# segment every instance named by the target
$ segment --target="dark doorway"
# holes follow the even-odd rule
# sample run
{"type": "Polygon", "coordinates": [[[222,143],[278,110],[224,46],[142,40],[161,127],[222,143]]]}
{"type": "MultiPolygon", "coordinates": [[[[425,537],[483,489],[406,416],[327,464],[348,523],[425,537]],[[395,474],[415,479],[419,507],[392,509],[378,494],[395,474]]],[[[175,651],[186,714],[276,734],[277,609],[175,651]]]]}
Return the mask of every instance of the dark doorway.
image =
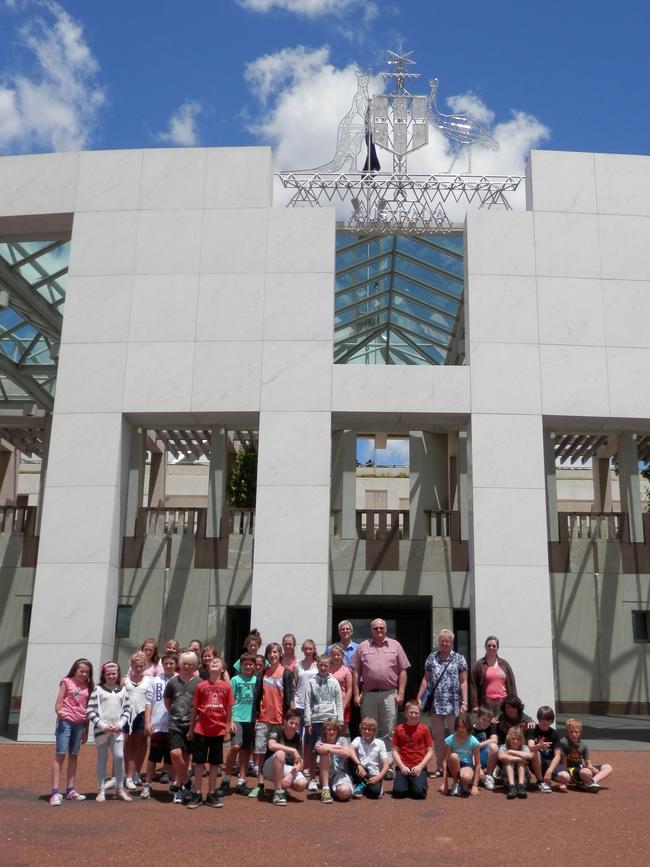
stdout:
{"type": "Polygon", "coordinates": [[[226,635],[226,646],[227,660],[230,668],[240,656],[243,651],[243,646],[244,640],[250,632],[251,609],[250,606],[240,606],[242,607],[229,606],[227,612],[226,635]]]}
{"type": "Polygon", "coordinates": [[[353,640],[357,643],[370,637],[370,621],[379,616],[387,622],[387,636],[397,639],[402,645],[411,663],[411,667],[408,671],[406,699],[415,698],[423,673],[424,663],[431,649],[431,597],[424,597],[405,599],[401,597],[382,597],[357,599],[349,597],[334,597],[332,608],[332,640],[338,640],[337,624],[344,619],[350,620],[354,628],[353,640]]]}

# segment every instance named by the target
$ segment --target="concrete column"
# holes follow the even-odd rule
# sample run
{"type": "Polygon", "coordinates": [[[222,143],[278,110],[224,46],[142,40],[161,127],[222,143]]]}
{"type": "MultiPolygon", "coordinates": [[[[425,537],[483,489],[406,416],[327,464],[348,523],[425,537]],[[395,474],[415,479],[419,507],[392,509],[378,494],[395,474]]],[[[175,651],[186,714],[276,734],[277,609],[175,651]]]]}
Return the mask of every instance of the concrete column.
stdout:
{"type": "Polygon", "coordinates": [[[35,531],[35,536],[40,536],[42,518],[44,494],[46,486],[49,458],[50,444],[52,425],[52,416],[47,416],[45,422],[45,426],[42,441],[43,445],[39,486],[35,531]]]}
{"type": "Polygon", "coordinates": [[[143,506],[145,456],[145,430],[138,426],[129,425],[129,450],[127,480],[127,496],[123,532],[123,536],[131,536],[135,535],[136,522],[138,511],[143,506]]]}
{"type": "MultiPolygon", "coordinates": [[[[44,490],[38,561],[35,577],[30,637],[27,653],[18,740],[32,742],[51,741],[53,736],[53,715],[51,702],[43,699],[52,693],[52,685],[65,673],[76,658],[89,657],[95,666],[113,655],[119,580],[122,516],[126,509],[128,480],[130,475],[129,452],[132,429],[119,413],[63,413],[54,415],[44,490]]],[[[65,392],[65,383],[58,383],[57,393],[65,392]]]]}
{"type": "Polygon", "coordinates": [[[448,476],[447,435],[413,430],[409,435],[409,489],[410,539],[426,539],[429,529],[429,521],[426,511],[446,510],[448,506],[448,476]]]}
{"type": "Polygon", "coordinates": [[[471,490],[470,479],[470,454],[467,431],[460,430],[458,434],[457,477],[457,494],[460,522],[460,541],[468,541],[470,537],[470,494],[471,490]]]}
{"type": "Polygon", "coordinates": [[[356,525],[356,432],[348,430],[334,432],[332,438],[331,508],[335,511],[335,531],[342,539],[352,539],[357,537],[356,525]]]}
{"type": "MultiPolygon", "coordinates": [[[[211,446],[208,485],[208,499],[206,536],[210,538],[221,538],[221,520],[223,515],[226,498],[226,490],[228,474],[227,443],[227,432],[223,427],[211,428],[211,446]]],[[[223,531],[227,536],[227,531],[223,531]]]]}
{"type": "Polygon", "coordinates": [[[626,513],[629,527],[630,542],[637,543],[644,543],[644,537],[640,490],[640,480],[638,462],[637,436],[633,433],[624,432],[619,435],[618,444],[618,457],[621,510],[626,513]]]}
{"type": "Polygon", "coordinates": [[[0,454],[0,506],[15,505],[16,501],[18,485],[18,475],[20,463],[20,453],[14,449],[1,449],[0,454]]]}
{"type": "Polygon", "coordinates": [[[602,457],[592,459],[594,498],[594,504],[593,511],[597,513],[608,512],[612,512],[612,492],[610,466],[610,457],[602,457]]]}
{"type": "Polygon", "coordinates": [[[552,542],[559,542],[556,470],[555,462],[554,439],[550,432],[543,431],[544,447],[544,461],[546,496],[546,520],[548,540],[552,542]]]}
{"type": "Polygon", "coordinates": [[[149,477],[147,503],[150,508],[160,508],[164,507],[166,498],[167,454],[166,449],[164,447],[159,451],[152,450],[149,477]]]}

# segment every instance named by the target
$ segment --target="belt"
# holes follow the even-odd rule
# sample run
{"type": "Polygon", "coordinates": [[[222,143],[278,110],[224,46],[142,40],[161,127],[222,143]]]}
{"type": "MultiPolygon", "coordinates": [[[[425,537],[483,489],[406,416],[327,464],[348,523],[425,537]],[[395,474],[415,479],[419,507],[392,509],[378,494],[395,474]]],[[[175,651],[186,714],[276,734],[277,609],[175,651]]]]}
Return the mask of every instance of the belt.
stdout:
{"type": "Polygon", "coordinates": [[[368,689],[364,690],[364,692],[369,693],[373,693],[396,690],[396,687],[387,687],[389,688],[372,689],[368,689]]]}

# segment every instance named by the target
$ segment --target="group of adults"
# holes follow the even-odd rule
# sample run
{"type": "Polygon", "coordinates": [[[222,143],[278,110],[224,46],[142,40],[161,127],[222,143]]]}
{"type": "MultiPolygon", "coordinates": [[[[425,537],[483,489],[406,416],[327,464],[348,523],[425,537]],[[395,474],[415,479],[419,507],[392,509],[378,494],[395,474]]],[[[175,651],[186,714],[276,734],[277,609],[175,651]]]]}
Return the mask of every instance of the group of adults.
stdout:
{"type": "MultiPolygon", "coordinates": [[[[441,769],[445,743],[445,728],[453,732],[453,718],[470,710],[476,713],[479,707],[487,707],[497,716],[504,697],[516,693],[515,677],[509,663],[499,655],[499,639],[492,634],[485,641],[485,654],[475,662],[470,673],[464,656],[453,649],[454,633],[448,629],[440,629],[437,639],[437,648],[428,655],[417,696],[423,710],[430,712],[437,767],[441,769]]],[[[371,637],[357,644],[352,640],[353,628],[349,620],[341,621],[338,626],[340,641],[345,650],[345,663],[353,672],[353,699],[362,716],[373,716],[378,722],[377,736],[383,739],[390,751],[390,741],[399,709],[404,701],[408,669],[411,665],[400,643],[387,635],[385,620],[378,618],[371,622],[371,637]]]]}

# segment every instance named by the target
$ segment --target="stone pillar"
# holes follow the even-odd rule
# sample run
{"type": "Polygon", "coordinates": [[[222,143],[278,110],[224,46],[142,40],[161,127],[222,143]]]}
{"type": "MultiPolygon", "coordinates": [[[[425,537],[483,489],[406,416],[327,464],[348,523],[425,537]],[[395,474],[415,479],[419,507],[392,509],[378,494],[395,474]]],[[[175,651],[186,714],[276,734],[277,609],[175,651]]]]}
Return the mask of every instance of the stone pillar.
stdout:
{"type": "Polygon", "coordinates": [[[594,499],[593,511],[597,513],[612,512],[612,492],[610,466],[610,457],[595,457],[592,459],[593,477],[594,499]]]}
{"type": "Polygon", "coordinates": [[[15,505],[16,501],[18,485],[18,475],[20,463],[20,453],[15,449],[8,449],[4,448],[0,450],[0,506],[15,505]]]}
{"type": "Polygon", "coordinates": [[[39,485],[35,531],[35,535],[40,536],[42,518],[44,494],[46,486],[49,458],[50,445],[52,425],[52,416],[47,416],[45,422],[45,427],[42,442],[42,455],[39,485]]]}
{"type": "Polygon", "coordinates": [[[447,467],[448,463],[446,434],[435,434],[423,431],[412,431],[409,435],[409,497],[410,539],[425,539],[429,533],[429,519],[426,512],[448,510],[448,485],[447,467]]]}
{"type": "Polygon", "coordinates": [[[457,479],[457,495],[460,524],[460,541],[466,541],[470,540],[470,498],[471,488],[469,475],[470,471],[470,455],[467,431],[460,430],[458,434],[457,479]]]}
{"type": "Polygon", "coordinates": [[[151,458],[147,499],[147,504],[149,508],[164,508],[166,499],[167,454],[165,446],[161,442],[160,449],[151,451],[151,458]]]}
{"type": "Polygon", "coordinates": [[[548,539],[551,543],[559,541],[556,470],[555,461],[554,436],[549,432],[543,431],[544,447],[544,461],[546,496],[546,522],[548,539]]]}
{"type": "Polygon", "coordinates": [[[624,432],[619,435],[618,444],[618,457],[621,510],[626,513],[629,529],[629,538],[631,543],[644,543],[644,536],[640,489],[640,480],[638,462],[637,435],[630,432],[624,432]]]}
{"type": "MultiPolygon", "coordinates": [[[[221,522],[224,511],[228,473],[227,444],[227,432],[224,428],[216,427],[211,429],[211,446],[208,485],[208,500],[206,534],[207,538],[222,538],[221,522]]],[[[227,529],[224,528],[223,535],[227,535],[227,529]]]]}
{"type": "Polygon", "coordinates": [[[136,523],[138,511],[143,506],[145,456],[145,431],[141,427],[129,425],[129,446],[126,497],[126,508],[124,514],[124,523],[122,535],[131,537],[135,535],[136,523]]]}
{"type": "Polygon", "coordinates": [[[335,532],[343,539],[356,539],[356,432],[348,430],[334,432],[332,439],[331,509],[335,511],[335,532]]]}

